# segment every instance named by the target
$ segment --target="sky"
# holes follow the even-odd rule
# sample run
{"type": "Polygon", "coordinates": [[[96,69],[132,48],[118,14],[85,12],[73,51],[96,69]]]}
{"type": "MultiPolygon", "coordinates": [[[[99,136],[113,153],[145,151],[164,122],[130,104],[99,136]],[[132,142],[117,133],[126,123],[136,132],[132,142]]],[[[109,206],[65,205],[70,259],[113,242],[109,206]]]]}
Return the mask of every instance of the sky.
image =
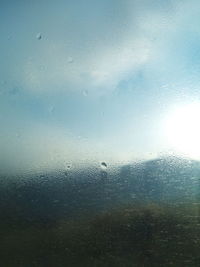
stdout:
{"type": "Polygon", "coordinates": [[[64,168],[68,163],[85,165],[105,161],[109,164],[128,162],[133,160],[154,158],[173,150],[165,131],[165,122],[174,107],[191,104],[200,100],[200,30],[199,1],[195,0],[100,0],[59,0],[11,1],[0,0],[0,162],[0,170],[8,172],[64,168]]]}

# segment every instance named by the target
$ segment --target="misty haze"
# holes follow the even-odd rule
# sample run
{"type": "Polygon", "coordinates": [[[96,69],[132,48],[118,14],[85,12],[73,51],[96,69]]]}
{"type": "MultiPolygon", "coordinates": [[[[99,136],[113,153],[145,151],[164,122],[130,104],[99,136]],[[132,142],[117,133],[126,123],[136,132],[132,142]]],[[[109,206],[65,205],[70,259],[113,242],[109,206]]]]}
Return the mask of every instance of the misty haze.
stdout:
{"type": "Polygon", "coordinates": [[[199,0],[169,0],[109,0],[9,1],[1,0],[0,8],[0,167],[0,267],[158,267],[195,267],[200,266],[200,219],[199,215],[200,203],[200,82],[199,75],[200,57],[199,0]]]}

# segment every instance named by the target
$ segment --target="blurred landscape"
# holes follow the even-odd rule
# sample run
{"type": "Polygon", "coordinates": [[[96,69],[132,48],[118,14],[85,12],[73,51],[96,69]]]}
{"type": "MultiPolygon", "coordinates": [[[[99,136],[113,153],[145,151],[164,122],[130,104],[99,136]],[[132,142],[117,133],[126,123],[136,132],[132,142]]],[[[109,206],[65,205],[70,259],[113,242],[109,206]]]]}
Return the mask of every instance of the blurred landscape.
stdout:
{"type": "Polygon", "coordinates": [[[0,267],[200,267],[200,74],[200,0],[173,0],[128,0],[124,1],[108,0],[14,1],[0,0],[0,7],[0,99],[0,267]]]}
{"type": "Polygon", "coordinates": [[[0,251],[1,265],[6,267],[17,266],[23,267],[30,266],[46,266],[50,267],[73,266],[178,266],[200,266],[200,260],[199,252],[200,246],[200,224],[199,213],[200,203],[199,192],[200,162],[176,157],[165,157],[157,159],[111,168],[104,161],[99,168],[90,167],[76,170],[69,166],[65,169],[49,173],[31,174],[11,176],[1,175],[0,182],[0,230],[1,234],[0,251]]]}

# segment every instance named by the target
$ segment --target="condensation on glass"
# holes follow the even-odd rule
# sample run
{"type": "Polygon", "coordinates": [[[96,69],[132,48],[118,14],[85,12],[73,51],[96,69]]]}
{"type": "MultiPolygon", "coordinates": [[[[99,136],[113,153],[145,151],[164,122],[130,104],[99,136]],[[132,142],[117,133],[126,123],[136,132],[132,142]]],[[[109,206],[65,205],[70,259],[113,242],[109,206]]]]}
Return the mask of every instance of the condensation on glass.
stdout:
{"type": "Polygon", "coordinates": [[[200,3],[196,0],[187,1],[137,0],[116,1],[112,0],[48,1],[4,1],[0,2],[0,126],[0,252],[1,266],[12,267],[59,267],[146,266],[200,266],[200,222],[199,218],[200,138],[199,46],[200,42],[199,13],[200,3]]]}

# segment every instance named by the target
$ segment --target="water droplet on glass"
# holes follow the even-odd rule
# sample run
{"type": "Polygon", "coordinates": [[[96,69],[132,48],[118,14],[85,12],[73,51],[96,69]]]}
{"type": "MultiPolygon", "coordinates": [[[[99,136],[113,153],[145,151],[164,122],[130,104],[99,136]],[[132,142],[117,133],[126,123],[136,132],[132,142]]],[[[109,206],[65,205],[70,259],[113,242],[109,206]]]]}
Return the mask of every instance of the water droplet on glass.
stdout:
{"type": "Polygon", "coordinates": [[[131,198],[135,199],[136,198],[136,194],[132,193],[131,196],[131,198]]]}
{"type": "Polygon", "coordinates": [[[74,61],[72,57],[68,57],[67,62],[69,63],[73,63],[74,61]]]}
{"type": "Polygon", "coordinates": [[[105,162],[101,162],[101,167],[102,169],[106,169],[107,168],[107,164],[105,162]]]}
{"type": "Polygon", "coordinates": [[[54,106],[50,106],[49,109],[49,113],[53,113],[55,111],[55,107],[54,106]]]}
{"type": "Polygon", "coordinates": [[[88,96],[88,90],[84,90],[83,93],[84,96],[88,96]]]}
{"type": "Polygon", "coordinates": [[[2,85],[6,85],[8,83],[4,80],[2,80],[1,83],[2,85]]]}
{"type": "Polygon", "coordinates": [[[43,71],[44,69],[45,71],[45,66],[43,65],[42,65],[38,68],[43,71]]]}
{"type": "Polygon", "coordinates": [[[15,95],[18,93],[19,93],[19,89],[15,87],[16,88],[12,88],[10,91],[10,94],[15,95]]]}
{"type": "Polygon", "coordinates": [[[70,170],[72,166],[70,163],[67,163],[65,166],[65,168],[66,170],[70,170]]]}
{"type": "Polygon", "coordinates": [[[16,133],[16,137],[19,138],[20,136],[20,134],[18,133],[16,133]]]}
{"type": "Polygon", "coordinates": [[[37,39],[40,40],[41,40],[42,36],[41,33],[38,33],[36,36],[37,39]]]}

